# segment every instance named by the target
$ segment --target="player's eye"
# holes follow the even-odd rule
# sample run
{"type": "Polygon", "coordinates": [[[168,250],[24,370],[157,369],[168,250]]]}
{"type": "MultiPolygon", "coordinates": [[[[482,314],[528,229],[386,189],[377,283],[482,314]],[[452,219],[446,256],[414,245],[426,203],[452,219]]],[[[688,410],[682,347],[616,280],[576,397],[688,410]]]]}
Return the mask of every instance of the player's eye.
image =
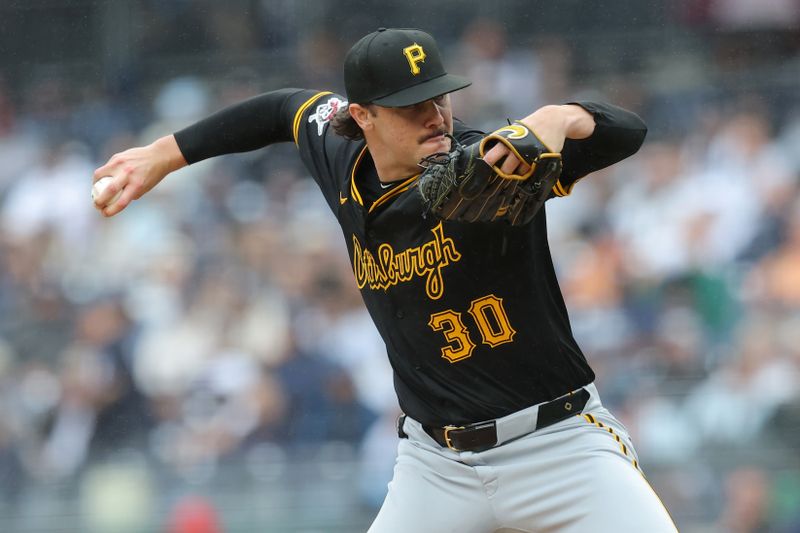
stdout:
{"type": "Polygon", "coordinates": [[[434,103],[438,106],[443,106],[446,100],[446,94],[435,97],[435,98],[432,99],[434,103]]]}

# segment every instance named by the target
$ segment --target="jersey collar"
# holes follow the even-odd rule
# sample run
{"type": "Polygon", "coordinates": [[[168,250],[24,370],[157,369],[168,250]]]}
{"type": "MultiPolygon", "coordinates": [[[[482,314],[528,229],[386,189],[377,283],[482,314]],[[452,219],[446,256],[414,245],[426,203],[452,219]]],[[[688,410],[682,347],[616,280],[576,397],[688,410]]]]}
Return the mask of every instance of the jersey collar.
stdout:
{"type": "MultiPolygon", "coordinates": [[[[409,189],[416,181],[420,174],[416,174],[397,185],[375,200],[368,209],[368,212],[371,213],[378,207],[396,196],[409,189]]],[[[368,153],[366,144],[357,157],[353,165],[350,176],[350,195],[360,206],[365,207],[363,198],[358,189],[356,182],[356,175],[366,153],[368,153]]]]}

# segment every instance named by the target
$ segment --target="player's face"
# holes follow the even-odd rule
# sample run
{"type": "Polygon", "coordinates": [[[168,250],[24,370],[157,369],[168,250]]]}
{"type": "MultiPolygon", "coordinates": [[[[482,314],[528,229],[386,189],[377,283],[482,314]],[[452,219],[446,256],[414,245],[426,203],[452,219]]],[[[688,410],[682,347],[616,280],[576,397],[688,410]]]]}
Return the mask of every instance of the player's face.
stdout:
{"type": "Polygon", "coordinates": [[[444,95],[413,105],[396,108],[377,108],[375,119],[375,133],[384,149],[390,151],[397,161],[409,165],[409,168],[418,170],[417,164],[425,157],[438,152],[449,152],[451,143],[444,133],[452,133],[453,128],[452,113],[449,95],[444,95]]]}

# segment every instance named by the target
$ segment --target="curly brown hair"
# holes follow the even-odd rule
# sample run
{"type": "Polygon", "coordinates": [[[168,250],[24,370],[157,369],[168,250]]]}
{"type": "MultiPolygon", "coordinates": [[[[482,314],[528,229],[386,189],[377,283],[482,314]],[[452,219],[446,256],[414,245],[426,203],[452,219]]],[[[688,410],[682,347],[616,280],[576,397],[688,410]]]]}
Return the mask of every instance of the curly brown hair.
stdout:
{"type": "MultiPolygon", "coordinates": [[[[363,131],[357,123],[352,117],[349,112],[349,106],[345,106],[338,110],[330,122],[331,126],[337,134],[349,140],[359,140],[364,138],[363,131]]],[[[362,104],[374,117],[375,113],[372,104],[362,104]]]]}

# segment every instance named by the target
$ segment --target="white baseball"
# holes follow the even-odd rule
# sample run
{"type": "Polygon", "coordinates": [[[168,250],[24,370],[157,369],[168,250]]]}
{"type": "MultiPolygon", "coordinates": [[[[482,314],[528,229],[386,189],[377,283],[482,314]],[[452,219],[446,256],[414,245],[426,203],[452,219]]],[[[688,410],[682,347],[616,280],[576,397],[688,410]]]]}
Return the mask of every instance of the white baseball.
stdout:
{"type": "MultiPolygon", "coordinates": [[[[107,176],[100,179],[96,182],[94,184],[91,191],[92,199],[95,200],[105,189],[113,180],[112,176],[107,176]]],[[[118,200],[122,193],[120,190],[115,196],[106,203],[106,205],[112,204],[118,200]]]]}

